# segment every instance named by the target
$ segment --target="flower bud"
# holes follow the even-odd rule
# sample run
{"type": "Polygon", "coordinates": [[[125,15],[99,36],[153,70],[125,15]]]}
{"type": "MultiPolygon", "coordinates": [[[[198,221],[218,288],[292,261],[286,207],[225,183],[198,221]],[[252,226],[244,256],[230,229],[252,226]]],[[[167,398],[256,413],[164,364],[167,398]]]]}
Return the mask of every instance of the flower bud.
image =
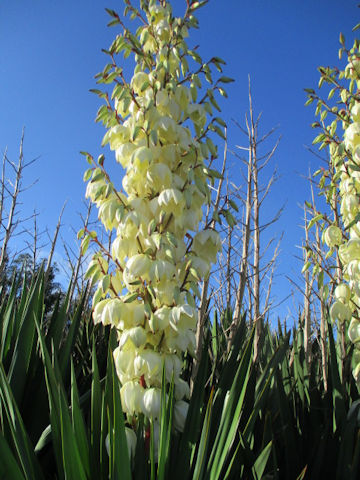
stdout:
{"type": "Polygon", "coordinates": [[[118,346],[113,352],[114,362],[117,374],[122,384],[123,384],[133,379],[135,375],[134,361],[135,357],[135,348],[122,349],[118,346]]]}
{"type": "Polygon", "coordinates": [[[148,180],[151,187],[155,192],[159,192],[162,190],[170,188],[172,183],[172,174],[170,170],[167,165],[161,164],[152,164],[148,169],[146,175],[148,180]]]}
{"type": "Polygon", "coordinates": [[[177,400],[181,400],[184,398],[189,398],[190,396],[190,391],[189,384],[183,380],[182,379],[178,379],[175,384],[175,399],[177,400]]]}
{"type": "Polygon", "coordinates": [[[160,414],[161,400],[161,390],[158,388],[150,388],[146,390],[146,391],[143,397],[142,408],[143,412],[147,417],[155,419],[159,418],[160,414]]]}
{"type": "Polygon", "coordinates": [[[339,301],[337,301],[331,306],[330,311],[330,316],[333,322],[334,321],[338,320],[341,322],[348,320],[350,320],[352,315],[352,312],[349,306],[339,301]]]}
{"type": "Polygon", "coordinates": [[[356,148],[360,143],[360,123],[356,122],[349,125],[344,134],[344,139],[345,147],[350,150],[352,150],[356,148]]]}
{"type": "Polygon", "coordinates": [[[122,405],[123,412],[128,414],[133,415],[137,412],[141,411],[142,407],[144,393],[145,391],[143,387],[137,382],[133,381],[129,381],[124,384],[120,390],[121,401],[122,405]]]}
{"type": "Polygon", "coordinates": [[[354,368],[352,373],[355,381],[358,387],[360,387],[360,363],[358,364],[357,364],[355,368],[354,368]]]}
{"type": "Polygon", "coordinates": [[[106,299],[102,301],[96,304],[96,305],[93,312],[93,320],[95,324],[101,323],[103,317],[102,317],[104,309],[106,305],[110,299],[106,299]]]}
{"type": "MultiPolygon", "coordinates": [[[[351,288],[354,292],[356,297],[360,298],[360,281],[357,279],[351,282],[351,288]]],[[[355,302],[358,306],[359,305],[359,301],[357,300],[355,300],[355,302]]]]}
{"type": "Polygon", "coordinates": [[[141,89],[144,84],[144,83],[148,81],[148,75],[144,72],[137,72],[133,77],[131,81],[131,86],[135,93],[135,94],[139,95],[143,95],[143,93],[141,89]]]}
{"type": "Polygon", "coordinates": [[[354,259],[356,260],[352,260],[345,266],[344,270],[348,276],[352,279],[359,279],[360,275],[360,260],[354,259]]]}
{"type": "Polygon", "coordinates": [[[145,329],[142,327],[138,326],[125,331],[120,335],[119,342],[119,346],[121,347],[125,345],[129,339],[130,339],[136,348],[138,348],[144,345],[146,341],[147,335],[145,329]]]}
{"type": "Polygon", "coordinates": [[[348,335],[350,339],[353,343],[356,343],[360,341],[360,323],[357,319],[353,318],[352,318],[348,331],[348,335]]]}
{"type": "Polygon", "coordinates": [[[102,323],[105,325],[110,325],[117,326],[121,318],[124,304],[119,299],[115,298],[108,301],[105,306],[103,310],[102,317],[102,323]]]}
{"type": "MultiPolygon", "coordinates": [[[[130,460],[134,457],[135,453],[136,446],[137,440],[135,432],[131,429],[127,427],[125,427],[125,434],[127,443],[127,447],[130,460]]],[[[106,437],[105,442],[106,449],[109,456],[110,456],[110,440],[109,433],[106,437]]]]}
{"type": "Polygon", "coordinates": [[[354,122],[359,122],[360,120],[360,103],[358,102],[356,102],[351,109],[351,116],[354,122]]]}
{"type": "Polygon", "coordinates": [[[158,199],[159,206],[167,213],[171,213],[175,215],[181,214],[184,207],[185,202],[182,193],[178,190],[174,188],[170,188],[162,191],[159,196],[158,199]]]}
{"type": "Polygon", "coordinates": [[[174,409],[174,425],[175,429],[181,432],[183,432],[188,411],[189,405],[188,403],[182,400],[175,402],[174,409]]]}
{"type": "Polygon", "coordinates": [[[342,234],[340,229],[336,226],[333,225],[328,227],[325,231],[324,238],[325,243],[331,248],[332,247],[340,245],[342,241],[342,234]]]}
{"type": "Polygon", "coordinates": [[[159,385],[161,384],[162,358],[160,354],[156,352],[149,349],[145,349],[137,353],[134,362],[135,374],[139,377],[143,375],[147,384],[152,384],[156,383],[159,385]]]}
{"type": "Polygon", "coordinates": [[[155,32],[157,37],[164,43],[168,42],[170,37],[170,27],[167,21],[166,20],[162,20],[157,23],[157,24],[154,29],[155,32]]]}
{"type": "Polygon", "coordinates": [[[346,103],[349,95],[346,89],[342,89],[340,93],[340,97],[343,103],[346,103]]]}
{"type": "Polygon", "coordinates": [[[127,443],[128,451],[130,458],[134,458],[135,454],[136,447],[137,441],[136,435],[133,429],[126,427],[125,426],[125,431],[127,443]]]}
{"type": "Polygon", "coordinates": [[[355,80],[359,78],[360,78],[360,60],[356,57],[352,57],[354,58],[351,58],[348,65],[346,66],[345,71],[345,77],[349,79],[353,79],[355,80]]]}
{"type": "Polygon", "coordinates": [[[152,323],[153,331],[164,330],[169,325],[171,310],[168,306],[163,306],[155,311],[153,315],[152,323]]]}
{"type": "Polygon", "coordinates": [[[130,161],[132,167],[143,173],[147,172],[151,163],[153,162],[153,153],[151,148],[145,147],[144,146],[135,150],[132,155],[130,161]]]}
{"type": "Polygon", "coordinates": [[[345,304],[347,304],[350,300],[351,293],[350,290],[349,286],[343,283],[339,285],[338,285],[335,290],[335,298],[345,304]]]}
{"type": "Polygon", "coordinates": [[[343,264],[347,264],[351,262],[353,260],[360,260],[360,240],[358,239],[352,239],[347,242],[347,243],[342,245],[339,249],[339,256],[343,264]]]}
{"type": "Polygon", "coordinates": [[[215,231],[211,229],[206,229],[196,234],[193,241],[193,251],[200,257],[212,263],[216,263],[216,257],[221,248],[221,240],[219,234],[215,231]]]}
{"type": "Polygon", "coordinates": [[[123,125],[116,125],[110,129],[108,137],[109,139],[110,144],[110,148],[111,150],[115,150],[121,146],[124,142],[128,142],[128,141],[130,137],[130,132],[128,128],[123,125]]]}
{"type": "Polygon", "coordinates": [[[148,273],[151,266],[151,262],[147,255],[142,254],[138,254],[133,256],[127,261],[126,266],[123,273],[123,278],[128,287],[132,283],[139,280],[140,278],[144,279],[148,278],[148,273]]]}

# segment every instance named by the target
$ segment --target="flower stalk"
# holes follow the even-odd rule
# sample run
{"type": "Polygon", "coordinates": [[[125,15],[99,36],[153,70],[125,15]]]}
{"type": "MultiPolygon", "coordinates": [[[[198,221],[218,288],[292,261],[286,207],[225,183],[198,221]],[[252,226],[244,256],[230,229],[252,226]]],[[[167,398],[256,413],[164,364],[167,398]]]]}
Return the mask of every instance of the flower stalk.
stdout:
{"type": "MultiPolygon", "coordinates": [[[[140,414],[158,423],[161,401],[162,371],[167,385],[174,381],[174,425],[179,432],[183,429],[188,405],[189,385],[181,377],[184,352],[194,355],[197,311],[198,282],[207,277],[221,247],[221,240],[217,231],[207,225],[202,227],[204,207],[212,202],[208,183],[213,184],[221,175],[209,166],[218,154],[211,137],[215,133],[223,137],[221,119],[213,116],[213,109],[219,109],[214,93],[226,94],[222,84],[232,80],[223,76],[213,84],[211,68],[215,66],[221,73],[223,61],[216,56],[206,64],[195,50],[190,50],[185,41],[189,28],[198,26],[194,13],[204,2],[189,1],[183,18],[174,18],[169,2],[141,1],[142,13],[126,1],[125,12],[142,23],[133,36],[114,11],[108,11],[113,19],[110,24],[123,26],[123,34],[118,35],[108,51],[112,61],[98,77],[98,83],[115,84],[111,97],[100,90],[94,90],[107,103],[98,111],[98,119],[108,128],[102,143],[115,152],[115,158],[125,171],[121,189],[116,189],[105,170],[103,156],[96,161],[86,153],[91,168],[84,174],[87,185],[86,196],[97,205],[99,218],[107,231],[116,230],[110,252],[100,247],[89,266],[87,276],[99,284],[93,299],[93,321],[117,328],[118,346],[113,352],[117,373],[121,383],[121,403],[131,425],[140,414]],[[116,56],[122,52],[126,58],[133,52],[136,64],[132,79],[127,83],[122,69],[116,66],[116,56]],[[196,101],[204,80],[210,84],[200,100],[196,101]],[[189,64],[200,64],[192,74],[189,64]]],[[[85,244],[89,235],[99,248],[96,233],[80,232],[85,244]]]]}
{"type": "MultiPolygon", "coordinates": [[[[338,257],[338,267],[336,272],[325,271],[332,284],[333,300],[330,310],[330,316],[333,321],[339,321],[341,330],[346,324],[349,338],[355,347],[353,357],[353,375],[360,388],[360,225],[360,78],[360,58],[359,41],[355,40],[352,50],[346,50],[344,36],[340,35],[341,47],[339,51],[340,59],[344,53],[347,58],[347,66],[343,71],[321,67],[319,69],[321,75],[319,87],[325,82],[332,86],[328,96],[329,101],[336,92],[340,100],[333,106],[320,99],[313,90],[307,89],[309,96],[308,104],[317,99],[316,113],[320,116],[320,121],[312,125],[317,128],[323,125],[323,132],[315,138],[314,143],[320,143],[320,149],[328,147],[330,154],[330,169],[324,172],[319,184],[321,190],[332,210],[335,214],[333,223],[325,214],[315,214],[308,227],[321,221],[323,231],[322,240],[329,249],[324,259],[330,258],[336,250],[338,257]],[[330,112],[334,118],[330,125],[325,127],[324,120],[330,112]],[[342,133],[337,134],[337,129],[340,124],[342,133]]],[[[319,275],[324,275],[324,266],[318,266],[319,275]]],[[[304,268],[308,268],[309,261],[304,268]]]]}

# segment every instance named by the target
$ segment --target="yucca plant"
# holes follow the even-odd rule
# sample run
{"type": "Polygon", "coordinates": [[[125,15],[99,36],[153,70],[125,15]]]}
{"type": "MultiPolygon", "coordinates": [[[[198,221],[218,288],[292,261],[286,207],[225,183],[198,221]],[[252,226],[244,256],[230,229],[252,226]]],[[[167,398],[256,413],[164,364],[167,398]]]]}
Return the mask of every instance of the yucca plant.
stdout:
{"type": "Polygon", "coordinates": [[[86,318],[81,317],[81,305],[70,323],[63,321],[64,329],[55,328],[54,320],[61,322],[61,312],[65,312],[66,302],[55,310],[45,329],[44,304],[41,294],[44,286],[44,278],[41,272],[17,301],[10,295],[6,306],[2,306],[1,323],[5,338],[11,338],[14,345],[8,367],[1,362],[0,388],[1,408],[1,436],[0,461],[2,478],[167,478],[169,470],[182,478],[232,478],[233,472],[253,471],[254,478],[260,479],[271,451],[271,439],[265,446],[262,439],[245,462],[238,459],[249,453],[249,445],[253,440],[253,428],[277,365],[285,353],[284,347],[274,355],[262,377],[255,382],[252,361],[252,348],[253,334],[249,332],[243,320],[218,382],[210,382],[212,368],[207,354],[211,338],[207,339],[190,405],[184,433],[174,432],[171,425],[173,396],[170,391],[167,399],[164,388],[160,424],[160,439],[158,455],[154,457],[154,448],[139,427],[137,447],[129,453],[124,416],[121,409],[118,378],[115,372],[110,337],[106,371],[100,374],[95,336],[92,336],[92,368],[84,382],[84,370],[77,376],[74,360],[78,354],[74,347],[80,339],[86,318]],[[23,351],[29,353],[24,368],[25,382],[22,390],[12,383],[15,362],[25,358],[20,353],[20,334],[27,325],[28,336],[23,351]],[[10,317],[14,320],[12,337],[6,329],[10,317]],[[80,394],[78,384],[90,384],[89,390],[80,394]],[[21,325],[15,324],[18,318],[21,325]]]}
{"type": "Polygon", "coordinates": [[[17,479],[66,478],[104,479],[109,478],[167,478],[170,474],[176,478],[216,479],[221,478],[312,478],[322,478],[325,472],[333,478],[356,478],[359,470],[358,416],[359,412],[358,392],[352,376],[340,377],[340,362],[330,324],[327,355],[329,374],[328,390],[324,391],[320,362],[315,362],[320,353],[315,339],[313,350],[313,362],[309,370],[305,358],[301,329],[294,328],[292,332],[275,331],[266,325],[260,342],[258,361],[254,365],[252,356],[253,332],[243,317],[230,352],[225,352],[222,329],[216,327],[216,318],[207,324],[207,337],[187,416],[184,433],[176,432],[172,427],[173,390],[167,391],[163,387],[158,452],[152,438],[145,435],[145,423],[140,421],[136,445],[128,442],[126,419],[121,409],[120,386],[111,351],[117,339],[92,333],[88,347],[92,355],[90,370],[86,359],[81,362],[76,344],[82,343],[83,331],[87,329],[88,313],[82,316],[80,306],[72,319],[63,320],[63,331],[54,328],[53,320],[61,321],[61,312],[65,312],[65,304],[55,308],[52,319],[45,321],[42,295],[44,278],[41,273],[16,300],[10,293],[6,303],[1,306],[2,358],[0,369],[0,470],[1,478],[17,479]],[[15,386],[13,374],[21,368],[25,370],[25,383],[15,386]],[[26,331],[28,340],[23,347],[20,334],[26,331]],[[77,371],[75,363],[82,366],[77,371]]]}
{"type": "Polygon", "coordinates": [[[328,389],[325,390],[322,374],[320,345],[315,337],[313,344],[313,358],[310,367],[307,365],[303,343],[303,332],[301,328],[294,328],[292,332],[293,339],[291,347],[281,363],[281,368],[275,373],[275,381],[268,398],[268,410],[272,412],[271,427],[274,440],[274,466],[279,472],[277,478],[322,478],[326,474],[331,478],[357,478],[359,470],[358,463],[359,459],[358,444],[359,424],[356,418],[358,407],[358,393],[352,374],[340,379],[341,359],[336,348],[331,325],[328,324],[327,364],[328,368],[328,389]]]}

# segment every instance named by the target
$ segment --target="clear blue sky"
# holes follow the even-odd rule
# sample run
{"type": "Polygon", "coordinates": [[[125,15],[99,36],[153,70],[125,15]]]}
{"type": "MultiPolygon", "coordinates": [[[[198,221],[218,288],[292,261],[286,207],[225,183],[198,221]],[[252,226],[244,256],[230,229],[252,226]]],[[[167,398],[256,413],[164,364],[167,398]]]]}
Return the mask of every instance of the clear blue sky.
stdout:
{"type": "MultiPolygon", "coordinates": [[[[75,243],[72,227],[81,228],[77,212],[84,211],[82,204],[85,188],[82,178],[86,164],[78,151],[86,150],[95,155],[101,153],[100,143],[104,133],[103,127],[94,123],[94,118],[101,101],[88,90],[97,86],[92,76],[102,69],[107,60],[100,50],[109,46],[117,31],[106,27],[108,17],[103,8],[112,8],[122,13],[122,1],[102,0],[51,1],[45,0],[13,0],[0,3],[0,148],[2,152],[7,145],[9,158],[16,160],[22,127],[26,128],[24,151],[27,160],[41,156],[26,173],[25,184],[39,178],[38,183],[23,196],[22,216],[26,216],[36,208],[40,230],[47,226],[52,233],[64,200],[68,201],[63,220],[62,236],[70,243],[75,243]]],[[[304,108],[305,96],[303,87],[314,87],[318,81],[317,65],[338,65],[338,32],[343,31],[350,46],[352,42],[351,28],[359,21],[359,11],[355,2],[348,0],[306,0],[299,2],[284,0],[210,0],[209,4],[199,11],[200,31],[192,31],[192,43],[200,45],[200,52],[205,59],[218,54],[227,62],[225,73],[237,80],[228,87],[229,100],[222,102],[223,118],[230,124],[233,117],[242,124],[247,107],[247,75],[251,74],[255,111],[262,112],[262,132],[278,124],[282,139],[273,163],[277,165],[280,178],[264,211],[265,221],[286,201],[286,208],[276,228],[284,233],[274,289],[275,300],[280,301],[292,289],[284,275],[297,277],[301,268],[295,260],[302,237],[302,212],[299,207],[308,196],[308,186],[301,176],[316,168],[317,160],[305,150],[304,145],[310,145],[315,134],[309,124],[314,120],[312,107],[304,108]]],[[[229,148],[245,141],[236,128],[230,127],[229,132],[229,148]]],[[[281,315],[294,307],[289,300],[280,310],[281,315]]],[[[175,0],[176,8],[180,10],[185,1],[175,0]]]]}

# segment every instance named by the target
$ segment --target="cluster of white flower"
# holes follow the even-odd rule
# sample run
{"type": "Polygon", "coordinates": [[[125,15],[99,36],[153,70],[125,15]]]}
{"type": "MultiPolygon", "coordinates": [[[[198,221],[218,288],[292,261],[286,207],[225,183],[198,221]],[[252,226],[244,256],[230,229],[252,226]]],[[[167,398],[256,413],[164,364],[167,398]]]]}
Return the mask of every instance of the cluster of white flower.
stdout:
{"type": "Polygon", "coordinates": [[[121,384],[121,398],[123,411],[130,417],[141,413],[154,420],[154,432],[159,417],[163,368],[167,384],[174,380],[174,426],[179,430],[183,429],[188,407],[189,385],[180,378],[184,351],[194,355],[197,317],[196,298],[199,280],[207,276],[221,246],[219,234],[211,228],[200,229],[204,206],[211,199],[208,183],[210,177],[204,161],[209,155],[206,130],[207,113],[203,105],[196,102],[197,87],[193,82],[189,88],[184,80],[184,71],[187,29],[181,19],[173,18],[169,4],[162,6],[153,1],[146,11],[148,24],[141,28],[138,37],[142,50],[152,60],[145,69],[138,68],[144,57],[140,58],[131,83],[118,90],[114,100],[118,123],[107,130],[103,144],[107,143],[126,172],[122,182],[124,194],[111,188],[99,169],[95,169],[87,188],[87,196],[98,205],[100,220],[107,229],[116,229],[116,236],[111,245],[111,259],[101,251],[95,255],[89,267],[90,272],[97,269],[100,295],[96,294],[93,317],[95,322],[115,327],[118,333],[118,345],[114,352],[115,365],[121,384]],[[109,267],[109,262],[117,266],[114,270],[109,267]]]}
{"type": "MultiPolygon", "coordinates": [[[[341,152],[346,148],[346,153],[338,154],[339,146],[331,149],[332,158],[339,177],[339,191],[341,199],[340,210],[343,225],[347,230],[348,238],[345,237],[337,226],[331,225],[324,233],[324,239],[327,245],[332,248],[338,246],[339,257],[341,261],[343,272],[343,282],[338,285],[335,290],[335,301],[330,310],[331,318],[340,322],[349,321],[348,335],[355,347],[353,358],[353,374],[356,381],[360,385],[360,220],[359,216],[360,210],[360,103],[355,96],[350,96],[347,90],[343,89],[341,93],[342,101],[349,101],[350,123],[343,123],[344,130],[344,139],[341,152]]],[[[351,56],[345,71],[345,77],[356,84],[358,89],[360,88],[360,60],[355,56],[351,56]]]]}

